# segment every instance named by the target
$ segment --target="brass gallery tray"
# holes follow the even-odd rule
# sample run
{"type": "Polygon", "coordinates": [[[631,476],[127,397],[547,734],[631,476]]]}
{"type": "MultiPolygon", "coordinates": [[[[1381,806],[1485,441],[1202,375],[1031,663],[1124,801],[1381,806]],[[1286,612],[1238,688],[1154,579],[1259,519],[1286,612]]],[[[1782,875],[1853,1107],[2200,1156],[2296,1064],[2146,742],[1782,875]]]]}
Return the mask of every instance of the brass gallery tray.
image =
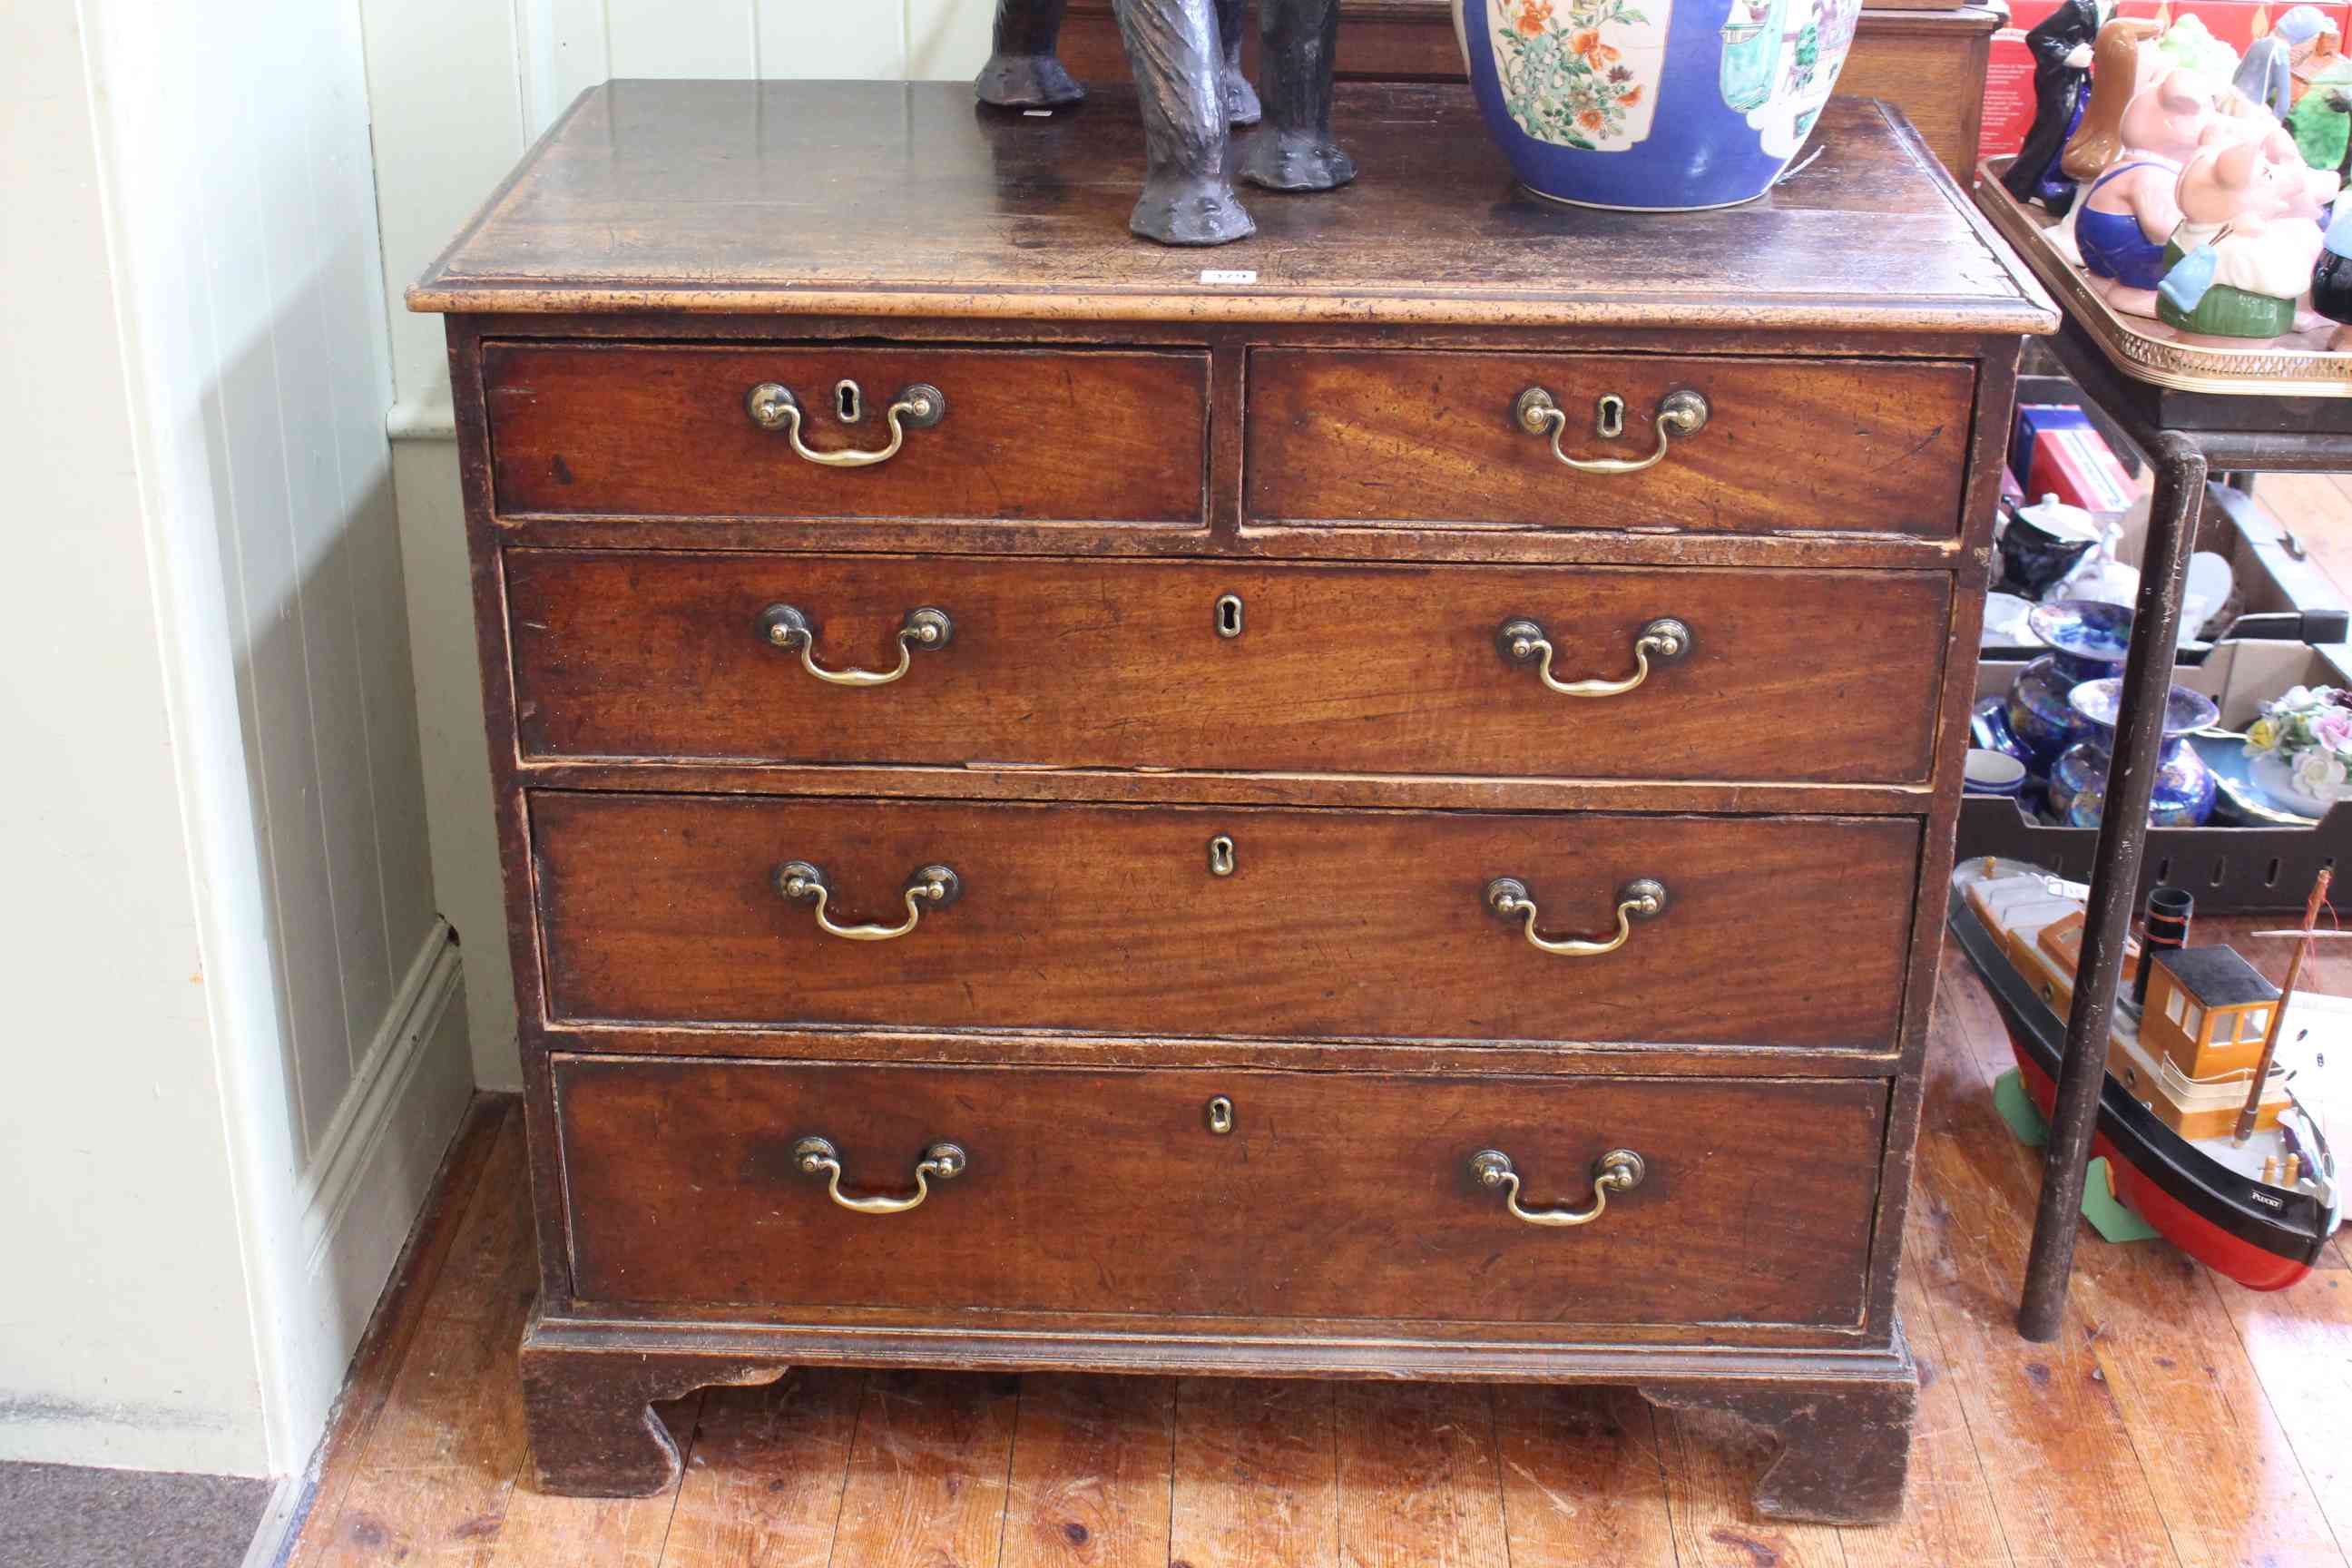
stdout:
{"type": "Polygon", "coordinates": [[[2352,352],[2329,351],[2325,345],[2336,328],[2333,321],[2285,336],[2268,347],[2240,352],[2192,346],[2176,341],[2171,328],[2148,319],[2124,315],[2112,310],[2049,237],[2061,224],[2041,209],[2021,206],[1997,179],[2011,160],[2000,156],[1979,161],[1975,199],[1998,231],[2011,244],[2065,310],[2122,374],[2156,385],[2184,391],[2246,395],[2352,397],[2352,352]]]}

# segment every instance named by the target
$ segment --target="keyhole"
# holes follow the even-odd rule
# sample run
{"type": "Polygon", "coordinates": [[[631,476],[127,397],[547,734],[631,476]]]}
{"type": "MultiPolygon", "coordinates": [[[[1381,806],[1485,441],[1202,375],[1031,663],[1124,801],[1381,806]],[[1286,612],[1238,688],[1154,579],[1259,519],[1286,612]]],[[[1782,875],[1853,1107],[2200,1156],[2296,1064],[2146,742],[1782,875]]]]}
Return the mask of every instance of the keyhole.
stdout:
{"type": "Polygon", "coordinates": [[[836,384],[835,393],[838,416],[841,422],[846,425],[858,423],[863,417],[863,402],[861,390],[855,381],[845,379],[836,384]]]}
{"type": "Polygon", "coordinates": [[[1209,844],[1208,857],[1209,869],[1213,876],[1221,878],[1231,877],[1235,869],[1235,846],[1231,837],[1221,834],[1212,838],[1209,844]]]}
{"type": "Polygon", "coordinates": [[[1206,1104],[1205,1112],[1209,1131],[1214,1135],[1223,1136],[1231,1134],[1234,1127],[1234,1108],[1230,1099],[1223,1094],[1212,1098],[1206,1104]]]}
{"type": "Polygon", "coordinates": [[[1217,633],[1221,637],[1234,638],[1241,636],[1244,626],[1244,610],[1243,602],[1238,595],[1228,593],[1221,596],[1215,603],[1215,623],[1217,633]]]}
{"type": "Polygon", "coordinates": [[[1601,437],[1613,439],[1622,436],[1624,430],[1625,403],[1621,396],[1612,394],[1602,395],[1597,402],[1597,430],[1601,437]]]}

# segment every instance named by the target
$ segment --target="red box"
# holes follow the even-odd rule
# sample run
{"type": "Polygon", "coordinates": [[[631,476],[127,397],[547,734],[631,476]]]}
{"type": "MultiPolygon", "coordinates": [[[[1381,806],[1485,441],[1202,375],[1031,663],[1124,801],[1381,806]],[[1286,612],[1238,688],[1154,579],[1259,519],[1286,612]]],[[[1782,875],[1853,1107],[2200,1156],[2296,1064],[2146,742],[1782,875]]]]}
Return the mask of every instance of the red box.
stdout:
{"type": "Polygon", "coordinates": [[[2035,499],[2054,494],[2062,500],[2098,516],[2111,517],[2129,510],[2137,496],[2129,477],[2098,433],[2085,426],[2072,426],[2044,431],[2036,437],[2025,489],[2035,499]]]}
{"type": "MultiPolygon", "coordinates": [[[[2057,0],[2011,0],[2010,20],[1993,35],[1989,53],[1979,156],[2009,155],[2019,150],[2034,117],[2033,59],[2023,35],[2057,10],[2057,0]]],[[[2166,24],[2194,15],[2214,37],[2242,54],[2254,39],[2268,35],[2276,17],[2292,7],[2295,0],[2118,0],[2112,16],[2156,19],[2166,24]]],[[[2352,35],[2352,5],[2327,3],[2317,7],[2337,26],[2339,40],[2352,35]]]]}

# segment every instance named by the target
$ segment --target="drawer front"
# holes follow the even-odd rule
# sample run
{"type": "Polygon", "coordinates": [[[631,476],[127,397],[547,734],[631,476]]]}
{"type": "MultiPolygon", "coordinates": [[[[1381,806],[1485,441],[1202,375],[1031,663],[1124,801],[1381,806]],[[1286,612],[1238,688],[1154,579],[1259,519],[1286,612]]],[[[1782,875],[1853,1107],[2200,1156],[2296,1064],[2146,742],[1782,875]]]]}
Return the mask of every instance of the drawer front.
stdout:
{"type": "Polygon", "coordinates": [[[560,1057],[555,1070],[576,1295],[591,1302],[1004,1310],[1542,1324],[1853,1324],[1860,1319],[1886,1104],[1883,1080],[1481,1079],[1235,1072],[927,1068],[560,1057]],[[1581,1227],[1537,1226],[1514,1217],[1470,1162],[1486,1149],[1507,1156],[1528,1209],[1589,1207],[1596,1159],[1620,1148],[1641,1155],[1644,1178],[1581,1227]],[[812,1136],[832,1144],[845,1197],[907,1199],[927,1150],[945,1141],[963,1151],[964,1168],[903,1213],[853,1213],[831,1201],[827,1173],[803,1171],[795,1145],[812,1136]],[[1230,1101],[1230,1132],[1213,1132],[1210,1100],[1230,1101]]]}
{"type": "Polygon", "coordinates": [[[1009,559],[623,554],[516,549],[506,557],[520,741],[525,755],[949,764],[975,760],[1050,765],[1822,782],[1915,782],[1927,777],[1951,584],[1948,574],[1205,564],[1009,559]],[[1625,680],[1640,669],[1643,628],[1664,617],[1688,627],[1688,650],[1622,694],[1591,699],[1547,690],[1535,662],[1514,662],[1497,632],[1515,619],[1536,622],[1551,643],[1554,679],[1625,680]],[[816,668],[894,670],[909,612],[936,606],[953,628],[945,645],[907,654],[907,675],[887,687],[839,687],[811,674],[797,643],[782,647],[759,634],[761,614],[788,604],[813,625],[816,668]]]}
{"type": "Polygon", "coordinates": [[[1917,820],[1555,815],[740,798],[538,792],[530,798],[551,1015],[559,1019],[976,1029],[1064,1028],[1134,1035],[1712,1044],[1885,1050],[1896,1027],[1921,836],[1917,820]],[[1487,903],[1490,883],[1505,877],[1524,885],[1546,940],[1613,937],[1622,889],[1646,878],[1664,886],[1664,912],[1628,922],[1623,946],[1598,956],[1540,952],[1487,903]],[[845,940],[820,931],[814,902],[780,894],[774,872],[794,861],[823,871],[832,922],[916,927],[894,941],[845,940]],[[904,894],[919,867],[950,867],[961,891],[945,906],[904,894]],[[1230,840],[1229,873],[1215,874],[1212,839],[1230,840]]]}
{"type": "Polygon", "coordinates": [[[1060,520],[1198,525],[1204,516],[1207,359],[1201,352],[1060,352],[907,347],[713,347],[492,342],[484,348],[483,371],[498,510],[508,514],[1060,520]],[[755,423],[746,405],[752,389],[770,383],[790,390],[800,412],[799,440],[819,457],[888,447],[892,402],[904,389],[929,385],[943,396],[944,414],[933,426],[907,428],[898,454],[868,467],[830,467],[796,454],[793,432],[755,423]],[[857,384],[860,418],[845,423],[836,388],[845,380],[857,384]]]}
{"type": "Polygon", "coordinates": [[[1251,357],[1247,435],[1249,516],[1260,521],[1489,525],[1729,533],[1832,531],[1946,537],[1957,532],[1974,394],[1974,370],[1962,363],[1443,353],[1258,350],[1251,357]],[[1564,421],[1559,450],[1576,460],[1646,458],[1659,447],[1656,415],[1669,395],[1697,392],[1706,402],[1706,420],[1696,433],[1673,436],[1664,458],[1639,473],[1580,473],[1556,458],[1549,434],[1530,433],[1514,416],[1523,393],[1547,391],[1564,421]],[[1622,434],[1611,440],[1598,434],[1600,398],[1622,399],[1622,434]]]}

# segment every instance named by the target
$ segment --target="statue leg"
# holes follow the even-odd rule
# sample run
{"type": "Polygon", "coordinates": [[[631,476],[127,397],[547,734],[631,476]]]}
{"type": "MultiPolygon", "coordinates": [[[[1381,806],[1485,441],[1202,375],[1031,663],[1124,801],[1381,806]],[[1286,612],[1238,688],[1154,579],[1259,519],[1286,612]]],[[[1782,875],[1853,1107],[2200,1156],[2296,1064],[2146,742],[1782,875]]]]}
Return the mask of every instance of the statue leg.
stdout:
{"type": "Polygon", "coordinates": [[[1146,134],[1148,167],[1145,187],[1130,221],[1134,233],[1171,245],[1216,245],[1245,237],[1255,229],[1231,184],[1231,145],[1223,86],[1223,48],[1212,0],[1118,0],[1116,11],[1135,77],[1146,134]]]}
{"type": "Polygon", "coordinates": [[[1331,190],[1354,179],[1356,172],[1352,159],[1333,142],[1330,132],[1339,0],[1261,0],[1265,128],[1249,141],[1242,154],[1242,172],[1252,183],[1280,191],[1331,190]]]}
{"type": "Polygon", "coordinates": [[[1010,108],[1048,107],[1076,102],[1086,96],[1086,89],[1072,78],[1055,53],[1066,0],[999,0],[992,56],[975,80],[975,90],[982,102],[1010,108]]]}
{"type": "Polygon", "coordinates": [[[1263,113],[1260,98],[1242,69],[1245,0],[1218,0],[1218,22],[1224,50],[1223,87],[1228,121],[1234,125],[1244,126],[1258,124],[1263,113]]]}

